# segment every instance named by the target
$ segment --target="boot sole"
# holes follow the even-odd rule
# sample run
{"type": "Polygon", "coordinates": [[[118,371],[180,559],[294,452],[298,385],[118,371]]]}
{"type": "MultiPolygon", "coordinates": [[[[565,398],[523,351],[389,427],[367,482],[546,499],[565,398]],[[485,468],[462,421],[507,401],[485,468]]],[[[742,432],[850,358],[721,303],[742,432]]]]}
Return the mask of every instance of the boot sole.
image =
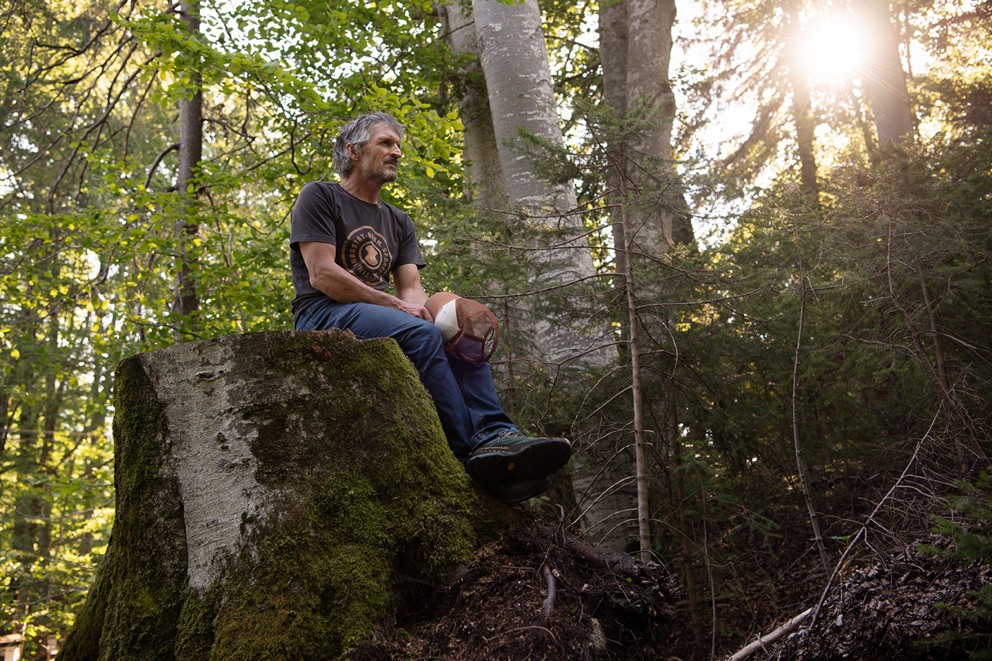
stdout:
{"type": "Polygon", "coordinates": [[[547,491],[551,486],[551,479],[546,477],[535,480],[531,480],[487,483],[478,485],[488,493],[505,504],[515,504],[531,499],[547,491]]]}
{"type": "Polygon", "coordinates": [[[466,461],[466,470],[473,479],[483,484],[509,480],[522,481],[537,480],[549,476],[566,465],[571,456],[571,444],[563,439],[545,439],[541,441],[525,444],[518,448],[511,445],[503,447],[484,447],[466,461]]]}

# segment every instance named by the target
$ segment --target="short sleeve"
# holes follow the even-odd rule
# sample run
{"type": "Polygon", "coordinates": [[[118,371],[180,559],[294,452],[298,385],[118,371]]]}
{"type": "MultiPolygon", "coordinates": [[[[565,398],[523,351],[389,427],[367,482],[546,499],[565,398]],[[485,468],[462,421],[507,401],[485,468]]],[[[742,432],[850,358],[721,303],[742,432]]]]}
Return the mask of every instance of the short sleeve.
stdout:
{"type": "Polygon", "coordinates": [[[418,244],[415,229],[412,221],[408,214],[401,212],[400,216],[401,234],[396,258],[394,264],[397,266],[413,263],[419,268],[424,268],[426,263],[418,244]]]}
{"type": "Polygon", "coordinates": [[[303,187],[294,206],[291,216],[291,228],[290,245],[292,249],[299,250],[298,244],[304,242],[336,243],[335,214],[331,196],[320,182],[310,182],[303,187]]]}

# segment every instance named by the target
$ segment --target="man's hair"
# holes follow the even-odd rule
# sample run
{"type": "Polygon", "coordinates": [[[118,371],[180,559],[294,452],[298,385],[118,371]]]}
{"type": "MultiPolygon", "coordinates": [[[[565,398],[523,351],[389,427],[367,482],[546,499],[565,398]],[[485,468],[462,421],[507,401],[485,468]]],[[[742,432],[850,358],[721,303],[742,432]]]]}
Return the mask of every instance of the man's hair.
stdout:
{"type": "Polygon", "coordinates": [[[372,127],[378,124],[386,124],[397,132],[402,139],[405,130],[403,125],[390,115],[383,112],[372,112],[358,117],[347,123],[342,129],[336,139],[333,151],[333,166],[340,177],[345,178],[349,175],[352,169],[352,164],[346,148],[346,144],[352,144],[357,152],[361,150],[370,137],[372,127]]]}

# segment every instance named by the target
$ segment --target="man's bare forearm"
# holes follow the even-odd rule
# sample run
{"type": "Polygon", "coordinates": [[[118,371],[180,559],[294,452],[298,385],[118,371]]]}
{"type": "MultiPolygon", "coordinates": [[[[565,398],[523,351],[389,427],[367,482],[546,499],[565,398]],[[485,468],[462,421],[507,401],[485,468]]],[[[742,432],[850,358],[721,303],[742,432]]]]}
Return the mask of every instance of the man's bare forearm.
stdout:
{"type": "Polygon", "coordinates": [[[335,264],[333,268],[324,268],[311,279],[312,286],[336,301],[343,303],[367,303],[399,310],[417,317],[431,320],[423,305],[427,298],[426,294],[421,288],[405,290],[404,296],[394,296],[386,292],[372,288],[362,282],[339,266],[335,264]]]}

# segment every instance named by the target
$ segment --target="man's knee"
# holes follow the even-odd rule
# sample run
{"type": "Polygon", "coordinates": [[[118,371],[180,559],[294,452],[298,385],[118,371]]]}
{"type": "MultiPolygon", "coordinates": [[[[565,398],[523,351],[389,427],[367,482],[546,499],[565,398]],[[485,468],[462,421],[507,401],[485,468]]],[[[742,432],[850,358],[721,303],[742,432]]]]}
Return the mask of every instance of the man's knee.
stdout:
{"type": "Polygon", "coordinates": [[[439,347],[443,344],[443,340],[441,332],[433,323],[421,319],[417,319],[411,330],[411,336],[416,342],[433,347],[439,347]]]}
{"type": "Polygon", "coordinates": [[[443,351],[443,339],[440,331],[433,323],[418,319],[405,330],[402,336],[397,338],[404,352],[416,361],[429,359],[439,351],[443,351]]]}

